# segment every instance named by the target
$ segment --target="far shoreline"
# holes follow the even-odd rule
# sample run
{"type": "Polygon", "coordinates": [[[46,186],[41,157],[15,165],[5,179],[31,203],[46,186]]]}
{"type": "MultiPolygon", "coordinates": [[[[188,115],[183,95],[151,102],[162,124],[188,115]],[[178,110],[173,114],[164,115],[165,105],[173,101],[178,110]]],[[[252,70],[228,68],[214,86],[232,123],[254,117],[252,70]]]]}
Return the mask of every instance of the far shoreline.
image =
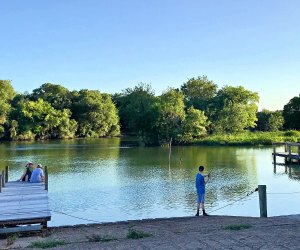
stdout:
{"type": "MultiPolygon", "coordinates": [[[[284,142],[300,142],[300,132],[295,130],[291,130],[287,131],[267,132],[254,132],[246,131],[241,133],[231,134],[217,134],[209,135],[200,139],[194,139],[193,141],[185,142],[176,142],[171,145],[176,146],[195,146],[199,145],[204,146],[272,146],[273,143],[284,142]]],[[[112,137],[111,136],[105,137],[83,137],[60,139],[62,138],[51,138],[35,140],[0,140],[0,143],[11,142],[38,142],[55,141],[59,141],[99,139],[109,139],[118,138],[122,139],[136,141],[139,146],[149,146],[160,147],[165,145],[145,145],[140,137],[135,135],[123,134],[123,135],[112,137]]]]}

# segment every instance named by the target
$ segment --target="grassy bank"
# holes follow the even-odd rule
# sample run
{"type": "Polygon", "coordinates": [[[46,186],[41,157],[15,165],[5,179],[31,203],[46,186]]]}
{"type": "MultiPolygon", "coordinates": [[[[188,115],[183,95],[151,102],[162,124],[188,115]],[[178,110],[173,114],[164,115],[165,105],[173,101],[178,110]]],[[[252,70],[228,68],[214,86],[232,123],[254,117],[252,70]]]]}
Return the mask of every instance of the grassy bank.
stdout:
{"type": "Polygon", "coordinates": [[[192,144],[201,145],[257,145],[272,145],[273,142],[300,142],[300,131],[279,131],[277,132],[246,132],[235,134],[227,134],[211,135],[196,141],[192,144]]]}

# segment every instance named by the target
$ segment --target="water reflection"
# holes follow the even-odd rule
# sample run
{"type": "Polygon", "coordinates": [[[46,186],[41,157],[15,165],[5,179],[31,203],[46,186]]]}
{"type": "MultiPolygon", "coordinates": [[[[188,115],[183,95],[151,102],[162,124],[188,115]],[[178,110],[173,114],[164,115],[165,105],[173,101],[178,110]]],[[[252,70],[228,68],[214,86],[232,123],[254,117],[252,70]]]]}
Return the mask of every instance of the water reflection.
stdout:
{"type": "Polygon", "coordinates": [[[281,170],[284,169],[284,175],[286,175],[291,179],[296,180],[300,180],[300,168],[299,164],[289,164],[279,163],[275,164],[273,163],[274,168],[273,169],[274,174],[281,175],[283,174],[281,170]]]}
{"type": "MultiPolygon", "coordinates": [[[[60,211],[74,216],[83,217],[100,222],[134,219],[193,215],[196,203],[195,182],[195,175],[200,164],[205,166],[205,171],[211,172],[212,177],[207,187],[207,210],[214,210],[244,196],[255,188],[259,184],[266,184],[269,191],[274,191],[280,184],[281,189],[299,189],[299,168],[293,168],[285,173],[284,167],[277,167],[272,165],[272,148],[230,147],[207,147],[201,146],[179,147],[173,147],[170,166],[168,156],[169,152],[168,148],[160,147],[145,148],[140,146],[138,141],[126,139],[114,138],[110,139],[89,139],[79,140],[7,143],[0,144],[0,152],[1,166],[10,165],[10,179],[15,179],[19,177],[23,167],[28,160],[49,166],[49,194],[51,206],[54,211],[50,225],[74,224],[85,222],[80,220],[60,214],[60,211]],[[286,174],[291,178],[283,178],[282,173],[286,174]]],[[[218,214],[258,216],[259,212],[257,197],[254,195],[226,209],[219,210],[218,214]]],[[[281,213],[276,204],[271,208],[270,215],[281,213]]],[[[274,201],[282,203],[273,197],[270,204],[274,201]]],[[[300,205],[295,203],[295,208],[300,205]]]]}

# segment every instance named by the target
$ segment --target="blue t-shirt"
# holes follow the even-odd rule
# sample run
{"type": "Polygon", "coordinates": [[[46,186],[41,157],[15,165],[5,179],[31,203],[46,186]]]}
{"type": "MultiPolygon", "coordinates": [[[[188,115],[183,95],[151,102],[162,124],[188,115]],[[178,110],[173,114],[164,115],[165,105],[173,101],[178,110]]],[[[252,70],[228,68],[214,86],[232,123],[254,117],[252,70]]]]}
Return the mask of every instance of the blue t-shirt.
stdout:
{"type": "Polygon", "coordinates": [[[39,182],[43,181],[42,180],[42,176],[44,176],[43,171],[42,169],[38,168],[37,168],[33,170],[30,180],[30,182],[34,183],[39,182]]]}
{"type": "Polygon", "coordinates": [[[203,175],[199,173],[197,173],[196,176],[196,185],[197,193],[200,194],[205,194],[205,179],[203,175]]]}

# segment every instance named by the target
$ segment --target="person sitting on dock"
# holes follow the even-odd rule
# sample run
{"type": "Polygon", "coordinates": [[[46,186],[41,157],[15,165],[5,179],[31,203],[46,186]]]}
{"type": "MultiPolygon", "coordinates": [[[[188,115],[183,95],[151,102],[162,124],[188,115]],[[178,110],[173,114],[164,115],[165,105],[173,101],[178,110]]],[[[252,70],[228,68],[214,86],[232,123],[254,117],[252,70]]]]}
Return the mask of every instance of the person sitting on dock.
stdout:
{"type": "Polygon", "coordinates": [[[43,171],[42,166],[41,164],[38,164],[37,167],[32,173],[30,181],[32,183],[38,183],[44,181],[44,175],[43,171]]]}
{"type": "Polygon", "coordinates": [[[34,166],[32,162],[28,162],[25,166],[25,169],[22,175],[19,180],[20,181],[30,181],[31,176],[34,169],[34,166]]]}

